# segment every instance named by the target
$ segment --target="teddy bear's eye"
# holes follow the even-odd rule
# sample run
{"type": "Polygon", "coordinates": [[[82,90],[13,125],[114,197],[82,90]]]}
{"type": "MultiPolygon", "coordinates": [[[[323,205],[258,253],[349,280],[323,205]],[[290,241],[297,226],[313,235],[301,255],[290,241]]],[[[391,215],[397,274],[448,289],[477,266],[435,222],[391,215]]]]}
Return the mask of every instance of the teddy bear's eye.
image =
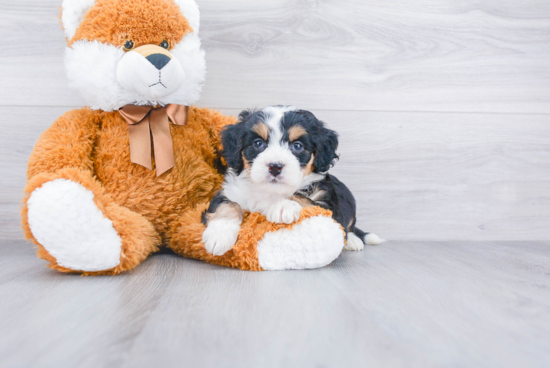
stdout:
{"type": "Polygon", "coordinates": [[[159,46],[163,48],[168,50],[170,47],[170,43],[169,45],[168,41],[164,40],[159,46]]]}
{"type": "Polygon", "coordinates": [[[124,45],[124,50],[129,51],[133,49],[135,45],[134,44],[132,40],[127,40],[124,45]]]}

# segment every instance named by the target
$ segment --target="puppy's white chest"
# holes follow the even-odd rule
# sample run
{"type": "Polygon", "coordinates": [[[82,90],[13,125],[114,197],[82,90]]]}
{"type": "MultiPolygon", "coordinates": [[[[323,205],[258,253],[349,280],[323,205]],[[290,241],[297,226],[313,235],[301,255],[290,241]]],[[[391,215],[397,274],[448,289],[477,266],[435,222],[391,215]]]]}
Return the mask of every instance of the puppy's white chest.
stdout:
{"type": "Polygon", "coordinates": [[[243,188],[228,186],[224,188],[224,195],[230,200],[238,204],[246,211],[255,212],[259,212],[265,215],[270,209],[286,199],[286,197],[278,194],[273,194],[258,192],[247,187],[243,188]]]}

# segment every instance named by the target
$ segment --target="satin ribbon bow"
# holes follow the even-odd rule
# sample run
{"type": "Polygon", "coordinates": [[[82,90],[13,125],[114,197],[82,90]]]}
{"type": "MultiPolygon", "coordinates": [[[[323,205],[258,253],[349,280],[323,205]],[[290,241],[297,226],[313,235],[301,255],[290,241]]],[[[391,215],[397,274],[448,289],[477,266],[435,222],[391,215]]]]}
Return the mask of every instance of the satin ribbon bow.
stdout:
{"type": "Polygon", "coordinates": [[[172,139],[170,129],[170,120],[173,124],[182,126],[186,125],[188,116],[189,106],[171,104],[164,107],[156,108],[148,106],[127,105],[120,109],[119,113],[129,125],[131,162],[140,165],[152,170],[152,153],[151,142],[153,144],[157,176],[159,176],[173,167],[175,164],[172,139]],[[152,136],[153,142],[150,141],[152,136]]]}

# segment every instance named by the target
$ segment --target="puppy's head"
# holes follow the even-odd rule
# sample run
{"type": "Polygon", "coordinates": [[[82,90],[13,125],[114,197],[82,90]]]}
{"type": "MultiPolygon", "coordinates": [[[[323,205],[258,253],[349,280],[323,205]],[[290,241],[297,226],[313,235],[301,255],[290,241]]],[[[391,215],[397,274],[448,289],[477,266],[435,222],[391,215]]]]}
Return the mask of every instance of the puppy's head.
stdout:
{"type": "Polygon", "coordinates": [[[312,173],[323,173],[328,171],[338,157],[336,151],[338,144],[338,135],[333,131],[328,129],[310,112],[286,106],[271,106],[259,111],[245,111],[240,114],[238,123],[225,128],[222,134],[224,149],[223,153],[228,165],[238,175],[245,173],[253,184],[267,191],[290,195],[297,191],[302,185],[303,179],[312,173]]]}

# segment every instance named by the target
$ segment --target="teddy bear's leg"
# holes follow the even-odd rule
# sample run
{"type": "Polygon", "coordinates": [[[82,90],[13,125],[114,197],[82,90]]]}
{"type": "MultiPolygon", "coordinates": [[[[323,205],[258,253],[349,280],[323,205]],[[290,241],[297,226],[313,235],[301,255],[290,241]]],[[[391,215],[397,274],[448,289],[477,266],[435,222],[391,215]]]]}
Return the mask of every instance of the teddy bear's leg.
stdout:
{"type": "Polygon", "coordinates": [[[339,224],[334,221],[331,216],[318,215],[304,219],[291,228],[285,228],[266,233],[257,243],[259,265],[266,270],[309,269],[324,267],[336,259],[342,251],[344,246],[344,237],[342,229],[339,224]]]}
{"type": "Polygon", "coordinates": [[[134,268],[150,254],[158,249],[160,238],[151,223],[142,216],[128,209],[118,205],[106,194],[101,184],[93,178],[89,171],[74,169],[65,169],[52,173],[40,174],[32,178],[25,189],[26,193],[22,215],[23,225],[27,238],[38,244],[38,256],[50,262],[50,267],[63,272],[76,272],[89,275],[96,274],[116,274],[134,268]]]}
{"type": "Polygon", "coordinates": [[[200,259],[210,263],[247,270],[275,270],[319,268],[327,265],[337,258],[344,248],[344,232],[340,225],[333,220],[330,212],[318,207],[310,207],[302,209],[299,220],[292,224],[275,224],[268,221],[264,216],[257,213],[245,215],[237,241],[233,248],[221,256],[215,256],[207,252],[202,241],[202,235],[206,227],[201,222],[201,214],[209,205],[205,204],[183,214],[174,230],[170,246],[176,253],[189,258],[200,259]]]}

